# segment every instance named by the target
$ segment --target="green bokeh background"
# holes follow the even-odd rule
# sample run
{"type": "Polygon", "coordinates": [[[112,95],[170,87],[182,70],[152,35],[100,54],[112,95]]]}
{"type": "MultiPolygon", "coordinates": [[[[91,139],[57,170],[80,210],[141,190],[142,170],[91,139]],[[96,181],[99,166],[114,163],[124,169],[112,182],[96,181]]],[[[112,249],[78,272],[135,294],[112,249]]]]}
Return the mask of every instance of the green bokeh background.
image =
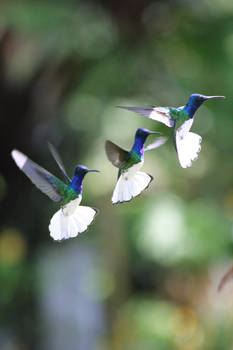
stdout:
{"type": "MultiPolygon", "coordinates": [[[[222,276],[232,264],[233,244],[233,171],[232,160],[233,138],[232,98],[233,64],[233,4],[231,0],[166,1],[133,0],[105,1],[2,1],[0,5],[0,136],[1,149],[0,192],[1,219],[0,229],[0,350],[13,350],[46,349],[41,340],[51,335],[42,326],[45,316],[40,308],[42,296],[46,294],[45,270],[56,272],[59,280],[59,264],[45,256],[52,254],[68,256],[69,249],[87,249],[87,258],[93,252],[97,262],[86,269],[83,263],[83,293],[98,304],[105,317],[99,321],[102,327],[87,350],[197,350],[230,350],[233,346],[233,284],[229,283],[221,293],[217,293],[217,286],[222,276]],[[208,100],[198,111],[192,130],[203,136],[202,149],[198,160],[188,169],[181,169],[171,140],[162,147],[145,154],[144,170],[155,177],[150,188],[132,202],[112,207],[111,196],[116,181],[117,171],[108,161],[104,152],[104,141],[109,139],[127,149],[131,147],[136,128],[145,127],[168,135],[169,129],[162,125],[132,113],[114,107],[118,105],[141,106],[179,106],[185,104],[191,93],[226,96],[226,100],[208,100]],[[59,177],[59,171],[48,150],[49,139],[58,149],[71,176],[76,163],[101,170],[101,174],[89,174],[85,180],[82,204],[100,208],[100,213],[88,232],[75,239],[58,244],[50,240],[47,224],[58,207],[37,190],[17,168],[10,157],[10,150],[17,148],[59,177]]],[[[64,309],[76,301],[72,298],[63,301],[64,309]]],[[[75,349],[81,350],[77,323],[77,341],[75,349]]],[[[68,340],[65,349],[74,349],[68,340]]]]}

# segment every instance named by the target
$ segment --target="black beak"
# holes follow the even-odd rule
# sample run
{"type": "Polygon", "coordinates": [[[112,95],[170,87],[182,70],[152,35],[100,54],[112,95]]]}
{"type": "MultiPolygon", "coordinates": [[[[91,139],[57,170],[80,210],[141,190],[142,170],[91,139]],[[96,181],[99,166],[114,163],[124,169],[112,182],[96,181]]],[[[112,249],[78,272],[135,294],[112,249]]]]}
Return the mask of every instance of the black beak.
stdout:
{"type": "Polygon", "coordinates": [[[204,96],[205,99],[209,99],[218,98],[225,98],[225,96],[204,96]]]}
{"type": "Polygon", "coordinates": [[[158,132],[149,131],[148,134],[157,134],[162,135],[160,134],[162,133],[158,132]]]}
{"type": "Polygon", "coordinates": [[[88,169],[88,172],[101,172],[98,170],[92,169],[88,169]]]}

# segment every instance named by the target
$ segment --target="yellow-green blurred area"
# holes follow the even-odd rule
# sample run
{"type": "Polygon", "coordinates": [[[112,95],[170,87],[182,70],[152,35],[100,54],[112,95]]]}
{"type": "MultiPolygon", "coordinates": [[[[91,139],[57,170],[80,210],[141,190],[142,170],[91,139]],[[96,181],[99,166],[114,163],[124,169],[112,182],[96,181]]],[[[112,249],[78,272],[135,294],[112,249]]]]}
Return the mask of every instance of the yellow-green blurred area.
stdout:
{"type": "Polygon", "coordinates": [[[233,281],[228,283],[221,292],[217,292],[218,283],[233,261],[233,168],[232,159],[233,137],[232,95],[233,69],[233,0],[160,1],[144,0],[112,0],[6,1],[0,3],[0,139],[1,147],[0,188],[0,350],[228,350],[233,349],[233,281]],[[226,96],[225,100],[216,99],[205,102],[197,112],[192,130],[202,136],[202,150],[191,168],[181,169],[171,138],[162,148],[146,152],[143,170],[155,177],[150,186],[140,197],[119,206],[112,206],[111,197],[117,178],[117,170],[108,161],[104,151],[104,142],[108,139],[126,149],[131,149],[136,128],[143,127],[169,135],[171,130],[163,125],[114,106],[183,106],[191,93],[226,96]],[[70,177],[77,163],[101,170],[100,174],[91,173],[85,178],[82,204],[100,209],[100,213],[87,232],[74,239],[60,243],[53,242],[49,235],[48,227],[50,219],[58,207],[36,189],[10,158],[11,149],[17,148],[43,167],[62,179],[62,175],[48,151],[47,140],[55,145],[62,157],[70,177]]]}

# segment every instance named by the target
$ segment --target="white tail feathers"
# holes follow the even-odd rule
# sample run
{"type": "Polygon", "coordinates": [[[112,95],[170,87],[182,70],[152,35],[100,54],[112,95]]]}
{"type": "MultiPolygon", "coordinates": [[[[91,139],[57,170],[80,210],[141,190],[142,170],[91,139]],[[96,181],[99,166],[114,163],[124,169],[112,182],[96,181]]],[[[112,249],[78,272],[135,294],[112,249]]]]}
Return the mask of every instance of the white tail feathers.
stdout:
{"type": "Polygon", "coordinates": [[[97,213],[97,210],[86,206],[79,206],[80,199],[78,198],[69,203],[54,214],[50,222],[49,228],[50,232],[50,236],[55,240],[59,241],[70,238],[76,237],[80,233],[86,231],[88,227],[91,223],[97,213]]]}
{"type": "Polygon", "coordinates": [[[201,149],[201,145],[202,138],[197,134],[191,132],[187,132],[183,137],[177,130],[176,135],[176,146],[179,160],[181,167],[186,168],[191,166],[192,165],[192,161],[195,161],[198,157],[198,153],[199,153],[201,149]]]}
{"type": "Polygon", "coordinates": [[[148,187],[149,183],[153,180],[153,177],[143,172],[136,172],[136,173],[133,177],[127,176],[127,173],[123,173],[120,177],[115,187],[112,199],[112,203],[115,204],[124,202],[129,201],[133,198],[137,196],[144,190],[148,187]]]}

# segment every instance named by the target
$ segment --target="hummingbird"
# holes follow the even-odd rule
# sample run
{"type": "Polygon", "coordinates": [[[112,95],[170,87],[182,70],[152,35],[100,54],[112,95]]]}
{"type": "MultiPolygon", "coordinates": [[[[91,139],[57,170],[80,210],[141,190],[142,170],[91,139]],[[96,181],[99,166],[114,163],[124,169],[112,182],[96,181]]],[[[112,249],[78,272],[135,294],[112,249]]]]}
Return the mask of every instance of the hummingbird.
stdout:
{"type": "Polygon", "coordinates": [[[207,96],[199,94],[191,94],[187,103],[185,106],[177,107],[157,107],[151,108],[135,107],[117,106],[117,107],[129,110],[145,116],[156,121],[160,122],[173,129],[173,138],[175,146],[178,156],[179,162],[182,168],[186,168],[191,166],[192,162],[196,160],[201,149],[201,143],[202,139],[199,135],[195,133],[189,132],[193,123],[195,113],[204,101],[215,98],[225,98],[225,96],[207,96]]]}
{"type": "Polygon", "coordinates": [[[80,233],[84,232],[92,222],[99,210],[86,206],[79,206],[82,198],[82,190],[84,177],[89,172],[99,172],[98,170],[90,169],[82,165],[77,165],[75,168],[73,177],[71,180],[66,172],[64,165],[57,151],[53,145],[49,143],[49,148],[51,153],[63,174],[66,181],[64,182],[59,179],[27,157],[27,156],[16,149],[12,150],[11,155],[19,169],[24,172],[27,177],[31,180],[34,185],[38,188],[52,200],[61,204],[61,208],[52,216],[49,226],[50,235],[54,240],[59,241],[65,240],[69,238],[75,237],[80,233]]]}
{"type": "Polygon", "coordinates": [[[112,142],[108,140],[105,143],[105,148],[107,156],[109,160],[115,167],[119,168],[118,175],[118,180],[113,193],[112,200],[112,204],[117,204],[130,201],[133,198],[139,195],[144,190],[148,187],[153,178],[152,176],[144,172],[139,171],[143,165],[144,159],[144,151],[159,147],[166,142],[167,138],[163,137],[158,138],[155,142],[151,144],[145,149],[144,146],[148,136],[152,134],[160,134],[159,132],[155,132],[148,130],[144,128],[138,128],[135,135],[135,140],[132,149],[128,152],[112,142]]]}

